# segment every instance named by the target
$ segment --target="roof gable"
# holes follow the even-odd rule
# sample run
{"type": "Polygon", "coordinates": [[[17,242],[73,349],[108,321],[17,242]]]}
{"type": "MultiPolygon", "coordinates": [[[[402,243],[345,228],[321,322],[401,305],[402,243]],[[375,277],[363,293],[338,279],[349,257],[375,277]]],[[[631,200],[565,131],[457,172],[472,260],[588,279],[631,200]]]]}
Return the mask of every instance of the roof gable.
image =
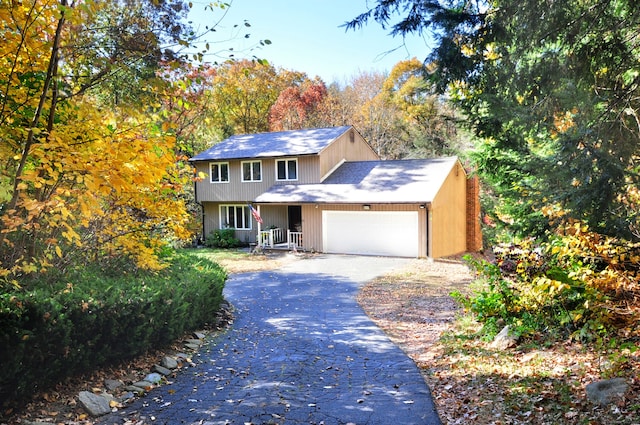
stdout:
{"type": "Polygon", "coordinates": [[[415,203],[432,202],[454,166],[459,162],[457,157],[447,157],[443,158],[414,160],[368,161],[345,162],[320,184],[281,185],[273,187],[268,191],[256,198],[256,202],[273,203],[286,202],[319,203],[415,203]]]}
{"type": "Polygon", "coordinates": [[[340,136],[353,127],[350,126],[309,129],[241,135],[235,135],[228,138],[190,159],[192,161],[224,160],[309,155],[319,153],[340,136]]]}

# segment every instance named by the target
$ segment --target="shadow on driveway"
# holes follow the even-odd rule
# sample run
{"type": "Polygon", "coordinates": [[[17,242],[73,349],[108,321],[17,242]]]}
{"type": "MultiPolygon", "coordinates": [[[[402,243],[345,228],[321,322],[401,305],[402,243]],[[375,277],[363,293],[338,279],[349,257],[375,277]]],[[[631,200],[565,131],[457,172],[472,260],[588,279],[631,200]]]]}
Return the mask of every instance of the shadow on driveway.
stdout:
{"type": "MultiPolygon", "coordinates": [[[[225,296],[235,307],[235,321],[228,331],[211,339],[194,358],[196,366],[182,371],[172,384],[158,388],[125,409],[102,419],[100,423],[123,423],[124,419],[157,424],[327,424],[352,424],[363,425],[386,424],[440,424],[429,390],[416,366],[365,314],[355,301],[359,286],[379,273],[372,268],[361,269],[376,258],[325,256],[315,259],[297,261],[278,271],[232,274],[225,288],[225,296]],[[319,273],[323,268],[332,272],[319,273]]],[[[387,270],[381,263],[389,259],[378,259],[377,267],[387,270]]]]}

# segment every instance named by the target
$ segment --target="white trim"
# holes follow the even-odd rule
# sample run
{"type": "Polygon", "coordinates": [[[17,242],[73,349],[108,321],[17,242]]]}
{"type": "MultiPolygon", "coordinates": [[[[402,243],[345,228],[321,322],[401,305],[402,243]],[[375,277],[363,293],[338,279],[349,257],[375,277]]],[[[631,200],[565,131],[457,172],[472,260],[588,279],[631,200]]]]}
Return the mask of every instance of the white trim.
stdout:
{"type": "Polygon", "coordinates": [[[262,182],[263,169],[262,162],[261,160],[244,160],[246,161],[241,161],[240,166],[241,182],[253,183],[254,182],[262,182]],[[254,167],[250,166],[251,179],[247,180],[244,177],[244,164],[253,164],[257,162],[260,166],[260,178],[258,179],[253,179],[253,168],[254,167]]]}
{"type": "MultiPolygon", "coordinates": [[[[249,209],[249,206],[245,204],[219,204],[219,228],[222,229],[229,228],[233,228],[237,230],[252,230],[252,215],[249,209]],[[237,208],[241,208],[243,216],[242,217],[242,222],[243,226],[248,221],[248,227],[229,226],[227,221],[229,208],[234,208],[234,214],[237,210],[237,208]],[[227,213],[223,216],[223,208],[226,208],[227,213]]],[[[237,223],[237,216],[236,218],[236,225],[237,223]]]]}
{"type": "Polygon", "coordinates": [[[296,181],[299,179],[299,175],[298,158],[279,158],[275,160],[275,180],[278,181],[296,181]],[[278,178],[278,163],[282,161],[284,161],[286,166],[285,169],[286,177],[287,178],[283,179],[278,178]],[[289,178],[289,170],[288,165],[289,161],[291,161],[295,162],[296,172],[296,178],[294,179],[289,178]]]}
{"type": "Polygon", "coordinates": [[[230,182],[230,169],[229,162],[217,161],[213,161],[215,162],[209,162],[209,178],[210,176],[209,182],[213,184],[228,183],[230,182]],[[221,175],[221,170],[220,166],[223,166],[221,165],[226,165],[227,171],[227,180],[221,180],[222,174],[221,175]],[[218,165],[218,177],[220,180],[214,181],[213,178],[213,172],[212,168],[214,165],[218,165]]]}

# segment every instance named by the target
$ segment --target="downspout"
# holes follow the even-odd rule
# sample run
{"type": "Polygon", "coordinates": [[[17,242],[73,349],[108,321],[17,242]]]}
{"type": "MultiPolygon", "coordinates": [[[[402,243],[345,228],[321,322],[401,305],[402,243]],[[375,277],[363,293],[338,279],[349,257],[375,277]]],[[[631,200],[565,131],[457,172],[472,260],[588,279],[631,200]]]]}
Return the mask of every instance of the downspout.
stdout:
{"type": "Polygon", "coordinates": [[[426,217],[426,258],[430,258],[431,251],[430,226],[430,209],[431,205],[427,204],[425,209],[426,217]]]}

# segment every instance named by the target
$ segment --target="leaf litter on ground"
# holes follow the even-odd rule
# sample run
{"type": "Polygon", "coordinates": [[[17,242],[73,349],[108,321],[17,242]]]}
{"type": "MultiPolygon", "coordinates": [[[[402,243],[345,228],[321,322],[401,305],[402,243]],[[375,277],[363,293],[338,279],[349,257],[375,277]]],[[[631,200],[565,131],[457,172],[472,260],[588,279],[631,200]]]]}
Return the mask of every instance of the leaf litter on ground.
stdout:
{"type": "MultiPolygon", "coordinates": [[[[480,425],[521,424],[640,425],[640,380],[636,374],[640,367],[640,350],[623,352],[599,352],[577,343],[560,343],[550,346],[531,345],[500,352],[490,349],[488,342],[474,338],[481,326],[462,313],[450,295],[454,290],[469,294],[473,276],[460,257],[441,260],[414,260],[404,269],[372,281],[362,288],[358,300],[370,317],[416,362],[430,388],[443,424],[469,424],[480,425]],[[585,385],[596,380],[620,375],[628,377],[630,387],[626,398],[618,404],[608,407],[593,406],[585,397],[585,385]]],[[[113,379],[142,377],[168,350],[158,350],[115,367],[98,370],[84,376],[70,378],[51,389],[34,395],[33,399],[19,411],[3,413],[9,423],[39,421],[70,425],[89,425],[93,422],[79,406],[75,397],[80,391],[101,386],[106,378],[113,379]]],[[[220,262],[231,273],[276,269],[284,264],[311,256],[271,252],[266,255],[220,254],[220,262]]],[[[142,424],[135,420],[126,423],[133,425],[142,424]]],[[[218,254],[210,254],[214,260],[218,254]]]]}
{"type": "Polygon", "coordinates": [[[477,338],[481,325],[462,312],[449,294],[454,291],[470,294],[473,275],[460,257],[437,261],[415,260],[406,268],[368,283],[361,292],[358,300],[370,317],[416,362],[430,388],[441,419],[446,424],[576,424],[603,425],[607,424],[640,425],[640,381],[636,373],[640,364],[640,350],[596,350],[591,346],[573,342],[559,342],[554,344],[532,343],[501,351],[490,348],[490,342],[477,338]],[[626,376],[630,386],[625,398],[615,405],[604,407],[594,405],[586,399],[585,388],[588,383],[614,376],[626,376]]]}

